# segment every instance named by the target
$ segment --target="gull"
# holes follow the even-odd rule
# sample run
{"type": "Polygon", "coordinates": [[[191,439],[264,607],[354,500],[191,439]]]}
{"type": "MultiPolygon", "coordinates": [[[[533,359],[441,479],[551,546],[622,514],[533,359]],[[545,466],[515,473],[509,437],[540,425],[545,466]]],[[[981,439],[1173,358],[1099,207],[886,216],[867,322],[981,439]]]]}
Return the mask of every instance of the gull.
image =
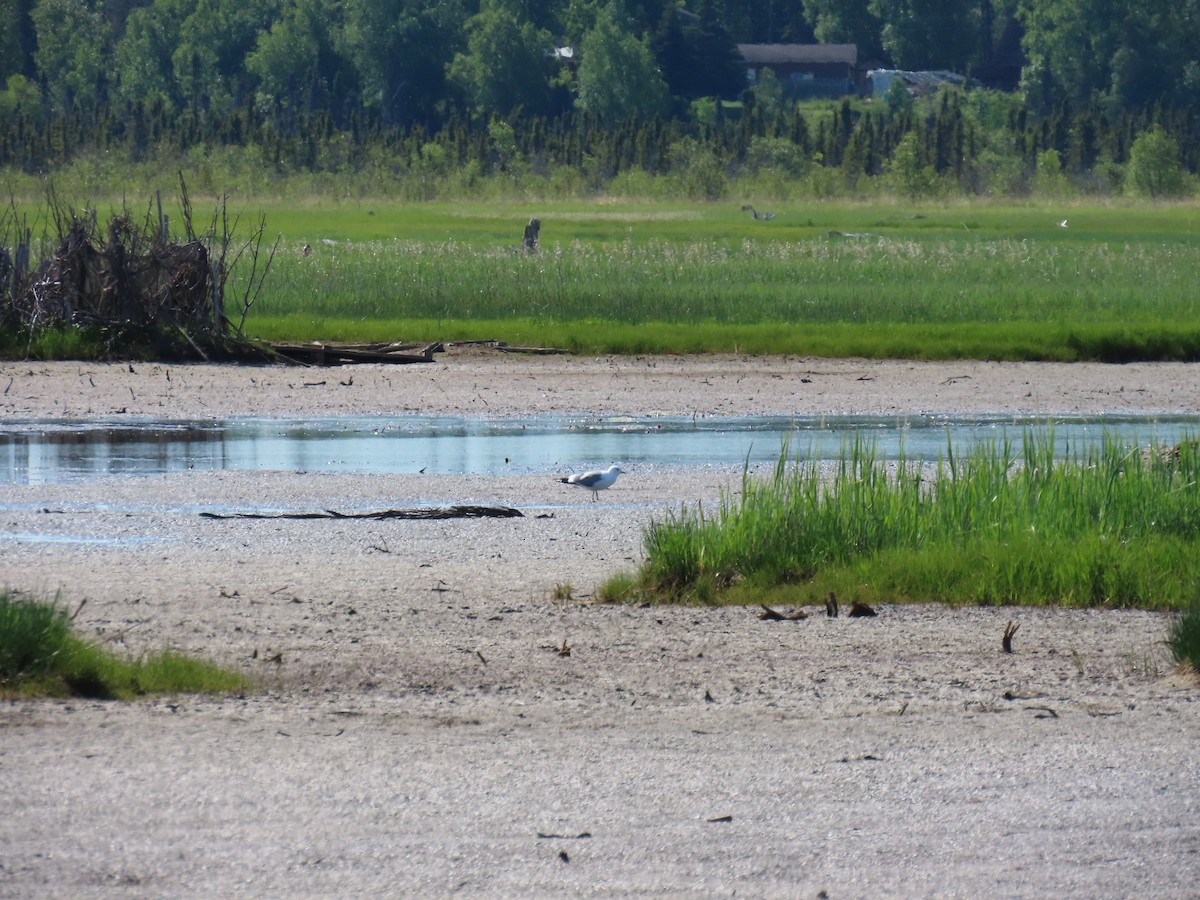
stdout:
{"type": "Polygon", "coordinates": [[[568,476],[559,479],[562,483],[576,485],[592,491],[593,495],[593,502],[597,501],[599,491],[609,488],[623,471],[617,465],[612,465],[605,471],[592,471],[568,476]]]}
{"type": "Polygon", "coordinates": [[[1064,228],[1068,228],[1068,219],[1064,219],[1059,222],[1059,227],[1064,228]]]}

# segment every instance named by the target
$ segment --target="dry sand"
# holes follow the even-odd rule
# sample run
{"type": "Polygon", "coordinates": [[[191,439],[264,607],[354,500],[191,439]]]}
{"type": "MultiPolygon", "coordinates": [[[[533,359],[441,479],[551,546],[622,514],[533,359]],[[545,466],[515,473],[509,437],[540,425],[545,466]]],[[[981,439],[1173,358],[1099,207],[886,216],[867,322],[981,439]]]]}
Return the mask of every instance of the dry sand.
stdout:
{"type": "MultiPolygon", "coordinates": [[[[645,896],[870,897],[888,896],[1195,897],[1200,879],[1200,721],[1195,680],[1173,670],[1164,642],[1169,618],[1157,613],[883,606],[877,619],[761,622],[753,610],[608,607],[588,602],[597,582],[638,565],[644,523],[683,502],[715,499],[736,473],[643,468],[622,478],[599,502],[545,477],[474,478],[230,472],[115,479],[77,486],[0,485],[0,583],[37,592],[63,591],[83,630],[132,653],[178,647],[245,670],[265,687],[244,697],[159,699],[136,703],[3,701],[0,720],[0,896],[645,896]],[[503,520],[393,521],[208,521],[204,509],[379,509],[454,502],[499,503],[543,514],[503,520]],[[1000,652],[1007,621],[1020,623],[1013,655],[1000,652]]],[[[0,416],[15,417],[295,415],[554,412],[731,414],[976,412],[1197,414],[1200,388],[1194,367],[881,362],[735,358],[535,359],[458,349],[425,366],[318,368],[0,363],[0,416]]]]}

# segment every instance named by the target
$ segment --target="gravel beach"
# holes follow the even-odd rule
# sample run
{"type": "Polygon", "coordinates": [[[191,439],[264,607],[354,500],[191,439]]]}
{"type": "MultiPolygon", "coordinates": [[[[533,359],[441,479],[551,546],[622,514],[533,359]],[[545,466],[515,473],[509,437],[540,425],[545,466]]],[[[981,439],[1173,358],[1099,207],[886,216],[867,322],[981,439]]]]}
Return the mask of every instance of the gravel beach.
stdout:
{"type": "MultiPolygon", "coordinates": [[[[881,606],[878,618],[763,622],[754,609],[605,606],[590,600],[597,583],[640,562],[643,527],[653,518],[736,486],[740,470],[643,467],[598,497],[543,476],[377,475],[234,471],[105,478],[78,485],[0,484],[0,584],[80,605],[78,630],[125,653],[185,649],[248,673],[261,688],[244,696],[156,698],[135,703],[0,700],[0,897],[654,896],[669,897],[1195,897],[1200,879],[1200,709],[1196,677],[1175,670],[1166,647],[1167,614],[1130,611],[881,606]],[[388,520],[211,520],[199,512],[220,509],[383,509],[457,503],[505,505],[545,513],[510,519],[388,520]],[[1007,622],[1020,624],[1011,655],[999,646],[1007,622]]],[[[573,358],[450,347],[431,364],[317,369],[199,365],[0,362],[0,417],[13,418],[573,414],[686,415],[887,414],[1200,414],[1196,366],[915,362],[725,357],[573,358]]]]}

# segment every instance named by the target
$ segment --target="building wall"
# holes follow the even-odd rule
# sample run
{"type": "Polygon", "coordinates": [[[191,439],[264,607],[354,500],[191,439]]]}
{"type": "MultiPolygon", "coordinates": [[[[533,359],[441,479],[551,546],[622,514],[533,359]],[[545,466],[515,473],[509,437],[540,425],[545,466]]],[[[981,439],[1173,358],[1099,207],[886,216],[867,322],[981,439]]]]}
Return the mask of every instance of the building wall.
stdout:
{"type": "Polygon", "coordinates": [[[771,69],[780,83],[786,96],[799,99],[818,97],[839,98],[848,94],[857,93],[853,69],[845,64],[821,64],[779,63],[775,64],[752,66],[747,73],[752,75],[750,83],[757,81],[758,73],[763,68],[771,69]]]}

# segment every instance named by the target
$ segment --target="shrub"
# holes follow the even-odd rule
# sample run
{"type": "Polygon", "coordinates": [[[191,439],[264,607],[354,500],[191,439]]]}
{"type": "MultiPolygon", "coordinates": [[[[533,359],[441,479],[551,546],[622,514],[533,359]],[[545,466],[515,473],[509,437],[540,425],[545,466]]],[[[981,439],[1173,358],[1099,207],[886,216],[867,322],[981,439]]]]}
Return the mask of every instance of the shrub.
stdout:
{"type": "Polygon", "coordinates": [[[900,141],[886,169],[892,187],[898,194],[911,200],[927,198],[934,194],[937,186],[937,174],[927,161],[916,131],[907,133],[900,141]]]}
{"type": "Polygon", "coordinates": [[[1165,132],[1161,126],[1157,125],[1136,138],[1131,146],[1127,177],[1127,185],[1138,194],[1154,198],[1170,198],[1182,196],[1185,192],[1185,179],[1179,163],[1179,144],[1165,132]]]}
{"type": "Polygon", "coordinates": [[[670,147],[669,152],[671,173],[679,194],[695,200],[718,200],[728,192],[728,181],[720,161],[714,151],[693,138],[685,138],[670,147]]]}
{"type": "Polygon", "coordinates": [[[1046,149],[1037,154],[1035,169],[1032,181],[1033,193],[1047,197],[1061,197],[1068,193],[1068,185],[1060,154],[1056,150],[1046,149]]]}

